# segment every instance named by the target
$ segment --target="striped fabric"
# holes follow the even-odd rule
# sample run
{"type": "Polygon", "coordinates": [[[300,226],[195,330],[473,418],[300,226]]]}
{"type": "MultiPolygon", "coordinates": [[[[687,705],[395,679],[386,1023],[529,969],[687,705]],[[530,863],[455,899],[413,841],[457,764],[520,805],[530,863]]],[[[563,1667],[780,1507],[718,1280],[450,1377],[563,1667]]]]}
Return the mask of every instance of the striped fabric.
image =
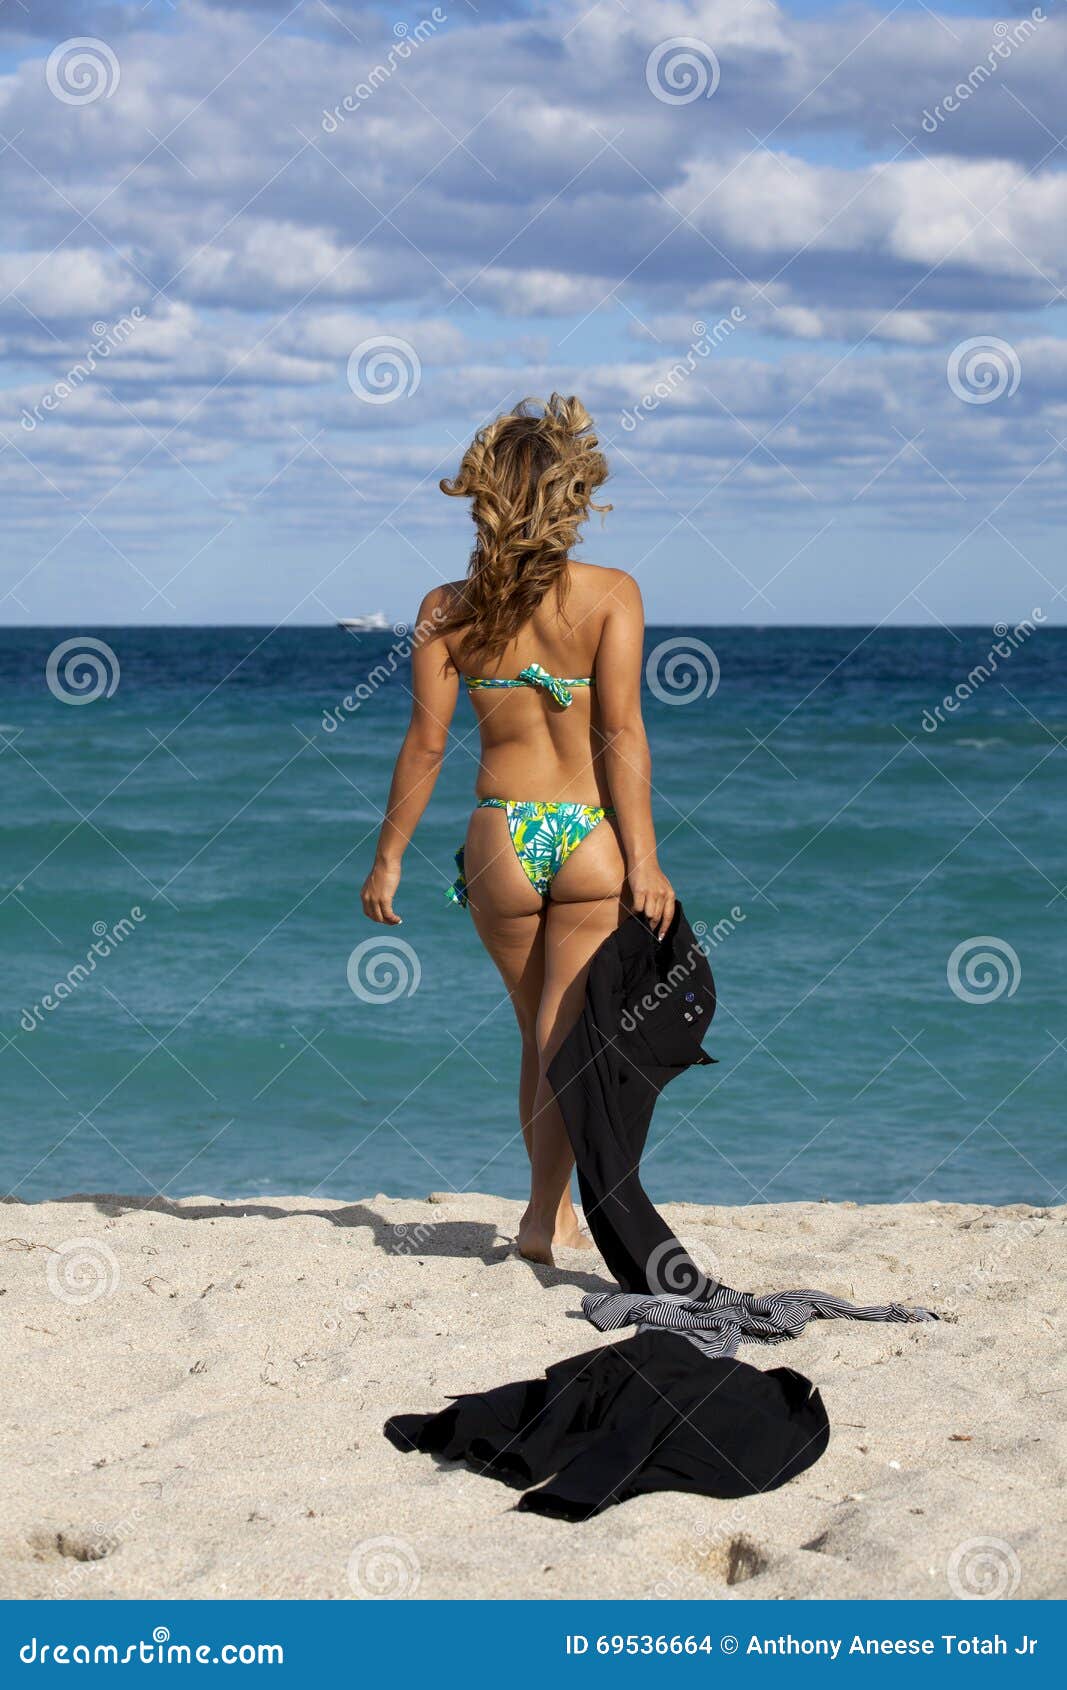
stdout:
{"type": "Polygon", "coordinates": [[[798,1336],[812,1319],[843,1319],[895,1323],[909,1323],[936,1320],[939,1316],[923,1308],[897,1304],[863,1307],[815,1290],[793,1290],[757,1297],[719,1284],[706,1298],[694,1299],[669,1294],[595,1293],[583,1297],[583,1314],[602,1333],[634,1325],[640,1333],[661,1330],[685,1336],[709,1357],[733,1358],[742,1343],[780,1344],[798,1336]]]}

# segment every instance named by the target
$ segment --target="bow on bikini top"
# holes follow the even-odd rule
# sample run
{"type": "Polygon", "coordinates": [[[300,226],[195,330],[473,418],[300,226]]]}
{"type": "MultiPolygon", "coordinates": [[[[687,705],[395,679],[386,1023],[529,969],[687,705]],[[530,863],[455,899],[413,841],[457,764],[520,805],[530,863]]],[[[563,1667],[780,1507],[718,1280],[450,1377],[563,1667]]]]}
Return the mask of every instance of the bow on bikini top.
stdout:
{"type": "Polygon", "coordinates": [[[496,688],[537,687],[549,694],[562,708],[569,707],[572,702],[572,689],[576,687],[593,687],[594,677],[567,678],[553,676],[536,662],[524,667],[516,678],[489,678],[468,676],[462,677],[469,692],[480,689],[496,688]]]}

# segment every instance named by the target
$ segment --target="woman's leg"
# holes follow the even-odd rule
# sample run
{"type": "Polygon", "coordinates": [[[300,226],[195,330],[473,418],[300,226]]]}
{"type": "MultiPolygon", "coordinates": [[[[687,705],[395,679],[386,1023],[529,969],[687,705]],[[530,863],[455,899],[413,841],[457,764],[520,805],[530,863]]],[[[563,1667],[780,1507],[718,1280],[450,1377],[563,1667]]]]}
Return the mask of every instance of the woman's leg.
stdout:
{"type": "MultiPolygon", "coordinates": [[[[465,846],[465,868],[469,891],[469,906],[479,937],[502,977],[514,1010],[522,1042],[519,1088],[519,1117],[527,1152],[533,1161],[533,1121],[540,1075],[537,1023],[543,988],[545,906],[517,862],[504,813],[493,808],[473,812],[465,846]]],[[[579,1233],[568,1181],[564,1184],[551,1235],[559,1243],[586,1243],[579,1233]]]]}
{"type": "Polygon", "coordinates": [[[551,1243],[570,1244],[576,1240],[558,1229],[557,1218],[562,1194],[568,1194],[573,1160],[568,1136],[547,1077],[547,1066],[582,1010],[589,962],[595,952],[626,916],[622,900],[625,883],[624,861],[613,824],[602,821],[573,853],[553,882],[544,931],[544,976],[536,1030],[539,1072],[533,1115],[531,1200],[520,1228],[520,1250],[530,1259],[552,1263],[551,1243]]]}

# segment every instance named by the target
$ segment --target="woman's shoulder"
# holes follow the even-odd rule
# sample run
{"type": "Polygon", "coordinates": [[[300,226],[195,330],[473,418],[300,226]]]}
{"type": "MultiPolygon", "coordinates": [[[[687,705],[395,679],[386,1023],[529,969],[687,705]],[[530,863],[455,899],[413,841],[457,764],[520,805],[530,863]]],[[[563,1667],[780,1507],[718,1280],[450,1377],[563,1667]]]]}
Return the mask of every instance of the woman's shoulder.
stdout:
{"type": "Polygon", "coordinates": [[[461,581],[439,583],[427,592],[420,603],[418,614],[418,623],[438,623],[450,614],[460,602],[465,583],[461,581]]]}
{"type": "Polygon", "coordinates": [[[604,611],[633,609],[639,612],[642,603],[640,589],[634,576],[622,569],[571,561],[569,565],[572,592],[581,598],[585,607],[602,606],[604,611]]]}

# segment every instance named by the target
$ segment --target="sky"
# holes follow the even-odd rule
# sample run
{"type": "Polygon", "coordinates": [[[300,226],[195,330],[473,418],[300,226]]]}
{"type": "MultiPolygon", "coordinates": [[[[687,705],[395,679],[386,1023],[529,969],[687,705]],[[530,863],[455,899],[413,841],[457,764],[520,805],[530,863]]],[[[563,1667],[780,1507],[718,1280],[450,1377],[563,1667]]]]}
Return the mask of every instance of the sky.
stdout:
{"type": "Polygon", "coordinates": [[[781,4],[758,0],[658,4],[456,0],[381,9],[311,0],[0,0],[0,166],[5,214],[0,245],[0,621],[6,624],[315,623],[375,610],[408,620],[428,587],[463,574],[472,534],[466,506],[438,492],[474,429],[527,394],[579,393],[594,416],[612,467],[610,515],[590,522],[579,557],[632,570],[658,623],[1001,623],[1041,610],[1050,623],[1067,620],[1067,578],[1060,535],[1067,475],[1067,190],[1063,90],[1067,76],[1067,5],[781,4]]]}

